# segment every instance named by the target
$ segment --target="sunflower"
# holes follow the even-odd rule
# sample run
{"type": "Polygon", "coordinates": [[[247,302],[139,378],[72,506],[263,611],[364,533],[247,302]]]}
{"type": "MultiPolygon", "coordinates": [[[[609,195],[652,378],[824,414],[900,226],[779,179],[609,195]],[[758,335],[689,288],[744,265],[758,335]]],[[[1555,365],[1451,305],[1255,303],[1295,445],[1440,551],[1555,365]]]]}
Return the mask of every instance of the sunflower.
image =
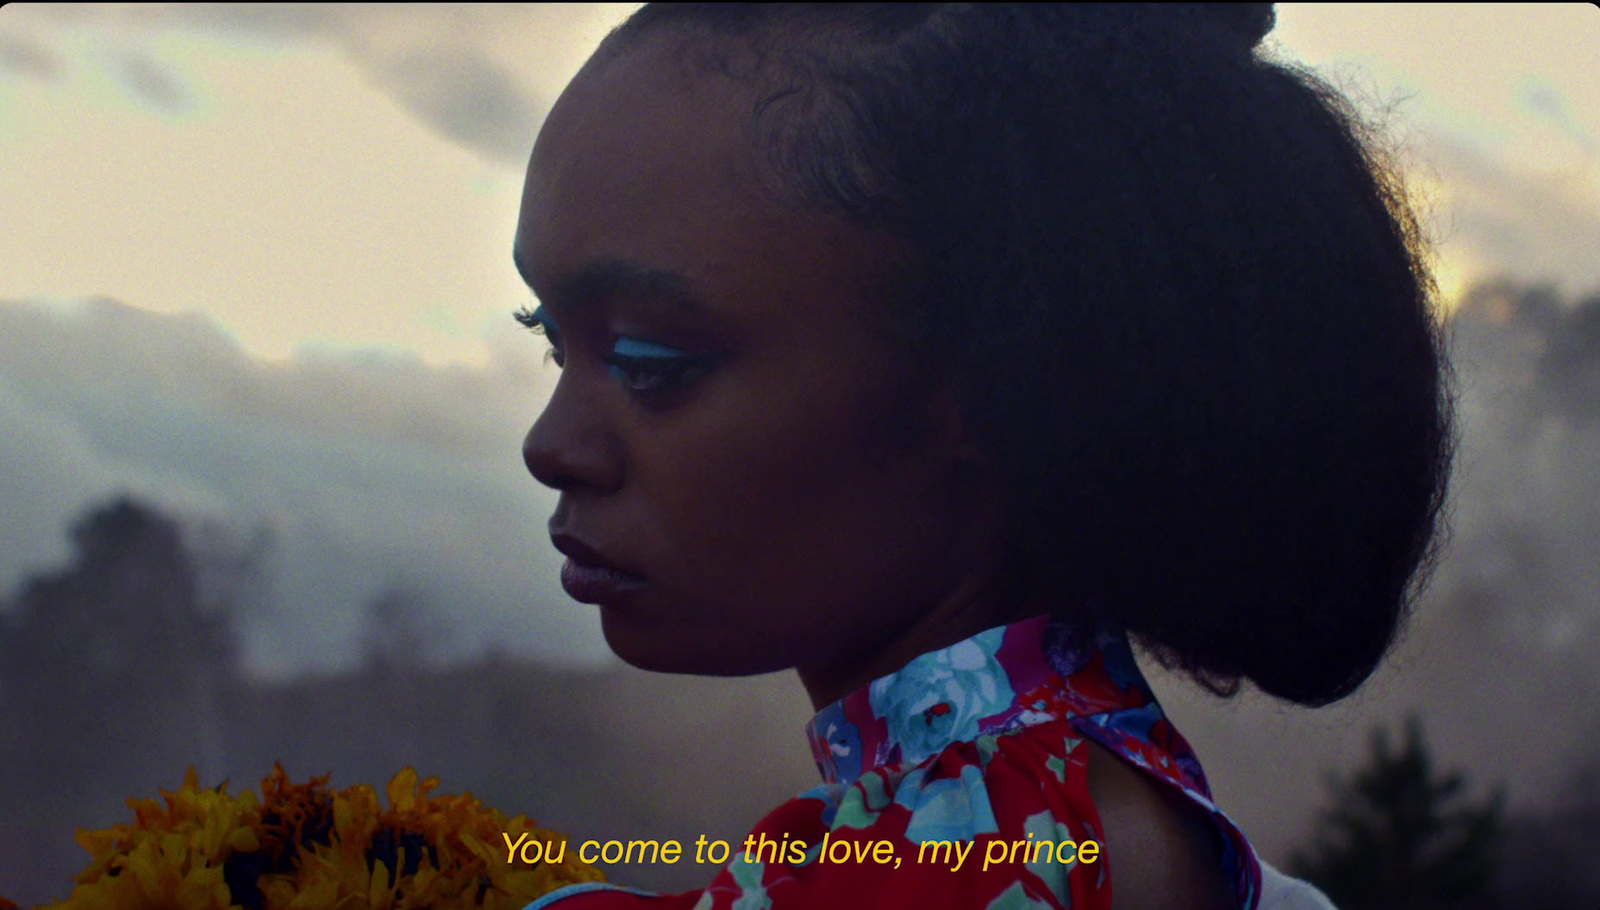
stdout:
{"type": "Polygon", "coordinates": [[[160,790],[162,800],[128,800],[136,821],[97,831],[79,829],[76,840],[94,857],[67,900],[50,906],[50,910],[308,910],[363,907],[372,910],[450,910],[476,908],[515,910],[548,891],[568,884],[604,880],[600,871],[562,850],[563,863],[510,863],[499,845],[503,838],[562,842],[562,836],[540,829],[524,815],[508,817],[467,794],[432,796],[441,781],[406,767],[386,786],[387,809],[371,786],[357,785],[337,793],[329,788],[327,774],[295,784],[277,763],[272,775],[262,780],[260,801],[252,790],[229,796],[225,786],[201,790],[193,767],[176,793],[160,790]]]}

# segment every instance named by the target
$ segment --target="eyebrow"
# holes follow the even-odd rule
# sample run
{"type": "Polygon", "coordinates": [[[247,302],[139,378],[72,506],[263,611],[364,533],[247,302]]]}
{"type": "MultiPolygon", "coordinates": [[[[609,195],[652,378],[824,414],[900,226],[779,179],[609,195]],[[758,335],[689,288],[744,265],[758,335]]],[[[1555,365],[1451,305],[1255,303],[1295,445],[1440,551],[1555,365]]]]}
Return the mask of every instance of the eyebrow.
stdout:
{"type": "MultiPolygon", "coordinates": [[[[591,262],[574,272],[560,277],[551,284],[547,294],[539,294],[541,302],[561,308],[569,308],[610,297],[644,298],[683,307],[691,307],[690,298],[694,286],[692,281],[682,274],[649,266],[627,259],[605,259],[591,262]]],[[[518,251],[513,249],[513,262],[525,283],[533,290],[530,272],[518,251]]]]}

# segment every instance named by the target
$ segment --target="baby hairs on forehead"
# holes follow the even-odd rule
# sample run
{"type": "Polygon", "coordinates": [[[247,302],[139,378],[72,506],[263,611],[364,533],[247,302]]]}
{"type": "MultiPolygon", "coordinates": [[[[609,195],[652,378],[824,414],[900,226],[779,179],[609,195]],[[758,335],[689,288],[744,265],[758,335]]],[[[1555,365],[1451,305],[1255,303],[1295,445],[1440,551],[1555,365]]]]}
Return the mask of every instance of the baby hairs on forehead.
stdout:
{"type": "Polygon", "coordinates": [[[1270,59],[1257,47],[1274,23],[1270,4],[648,4],[607,37],[600,54],[621,55],[644,36],[675,29],[701,67],[754,81],[750,126],[756,144],[795,198],[904,237],[917,257],[884,313],[917,376],[941,375],[954,383],[1005,497],[1015,571],[1066,606],[1091,602],[1133,631],[1153,655],[1224,694],[1247,678],[1269,693],[1309,705],[1351,693],[1384,656],[1431,567],[1452,448],[1449,386],[1422,233],[1380,134],[1335,90],[1308,71],[1270,59]]]}

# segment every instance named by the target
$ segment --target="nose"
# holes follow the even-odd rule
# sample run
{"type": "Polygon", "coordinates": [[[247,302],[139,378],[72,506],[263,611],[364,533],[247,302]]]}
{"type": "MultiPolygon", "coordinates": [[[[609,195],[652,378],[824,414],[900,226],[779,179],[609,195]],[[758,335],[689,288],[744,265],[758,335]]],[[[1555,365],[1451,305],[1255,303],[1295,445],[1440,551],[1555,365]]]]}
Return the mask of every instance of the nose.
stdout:
{"type": "Polygon", "coordinates": [[[603,494],[611,492],[620,486],[623,472],[614,437],[609,431],[599,410],[584,402],[564,374],[550,400],[525,437],[522,448],[524,462],[532,476],[542,484],[562,492],[587,489],[603,494]]]}

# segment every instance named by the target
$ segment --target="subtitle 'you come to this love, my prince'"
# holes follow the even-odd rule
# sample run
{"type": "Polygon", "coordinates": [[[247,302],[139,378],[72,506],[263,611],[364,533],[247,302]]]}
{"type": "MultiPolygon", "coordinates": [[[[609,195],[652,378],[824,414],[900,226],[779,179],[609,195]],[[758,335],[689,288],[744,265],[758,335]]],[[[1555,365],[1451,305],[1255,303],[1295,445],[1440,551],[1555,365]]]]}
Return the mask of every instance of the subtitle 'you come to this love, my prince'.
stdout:
{"type": "MultiPolygon", "coordinates": [[[[759,832],[744,839],[741,853],[743,862],[793,865],[863,863],[900,867],[903,859],[892,840],[833,840],[830,831],[816,845],[784,835],[777,840],[759,832]]],[[[1019,862],[1028,863],[1093,864],[1100,856],[1100,844],[1094,840],[1054,842],[1029,835],[1023,840],[990,839],[982,847],[981,872],[995,865],[1019,862]]],[[[619,864],[675,864],[687,858],[679,840],[586,840],[577,847],[580,860],[590,863],[619,864]]],[[[957,873],[971,860],[977,862],[977,840],[930,840],[919,843],[914,863],[921,865],[942,865],[957,873]]],[[[509,834],[504,835],[508,863],[562,863],[567,845],[566,840],[541,841],[524,834],[514,842],[509,834]]],[[[698,836],[693,843],[693,862],[721,865],[729,861],[733,849],[730,842],[698,836]]]]}

